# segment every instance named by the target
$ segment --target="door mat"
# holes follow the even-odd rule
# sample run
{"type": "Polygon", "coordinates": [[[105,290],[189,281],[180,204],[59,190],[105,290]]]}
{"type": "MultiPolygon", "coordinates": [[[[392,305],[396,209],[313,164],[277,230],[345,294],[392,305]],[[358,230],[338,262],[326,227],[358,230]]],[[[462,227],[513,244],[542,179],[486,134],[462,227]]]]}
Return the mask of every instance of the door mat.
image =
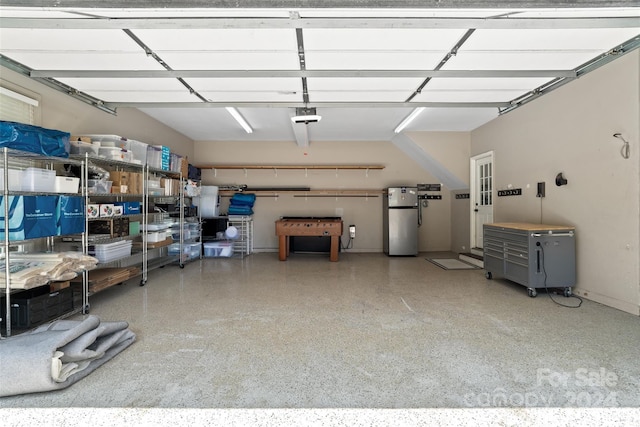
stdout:
{"type": "Polygon", "coordinates": [[[458,259],[450,258],[446,258],[432,259],[426,258],[426,260],[446,270],[454,270],[473,269],[477,269],[480,267],[463,262],[458,259]]]}

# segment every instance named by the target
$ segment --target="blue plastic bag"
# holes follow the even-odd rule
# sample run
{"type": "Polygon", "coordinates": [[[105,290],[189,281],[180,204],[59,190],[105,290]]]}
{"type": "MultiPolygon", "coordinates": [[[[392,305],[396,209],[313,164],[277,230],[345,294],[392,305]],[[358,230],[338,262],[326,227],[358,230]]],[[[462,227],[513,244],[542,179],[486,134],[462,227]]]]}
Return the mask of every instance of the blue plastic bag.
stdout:
{"type": "Polygon", "coordinates": [[[5,147],[49,156],[69,158],[69,142],[70,134],[59,130],[48,129],[26,124],[14,122],[0,121],[0,147],[5,147]]]}

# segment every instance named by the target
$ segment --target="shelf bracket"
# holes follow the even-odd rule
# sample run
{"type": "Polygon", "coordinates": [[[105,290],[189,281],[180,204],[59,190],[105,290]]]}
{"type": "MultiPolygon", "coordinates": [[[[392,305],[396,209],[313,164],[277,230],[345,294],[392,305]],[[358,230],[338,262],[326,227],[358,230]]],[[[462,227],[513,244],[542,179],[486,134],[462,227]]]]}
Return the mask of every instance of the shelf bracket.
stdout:
{"type": "Polygon", "coordinates": [[[275,177],[279,176],[278,175],[278,171],[276,167],[273,168],[275,177]]]}
{"type": "Polygon", "coordinates": [[[217,169],[215,168],[213,168],[214,176],[215,179],[217,176],[217,169]]]}
{"type": "Polygon", "coordinates": [[[308,168],[305,168],[305,178],[308,178],[308,168]]]}
{"type": "Polygon", "coordinates": [[[337,167],[336,169],[336,178],[338,178],[338,173],[339,169],[337,167]]]}
{"type": "Polygon", "coordinates": [[[369,176],[369,168],[366,168],[365,173],[365,177],[368,178],[369,176]]]}
{"type": "Polygon", "coordinates": [[[247,168],[242,169],[244,170],[244,174],[245,178],[249,175],[248,174],[247,168]]]}

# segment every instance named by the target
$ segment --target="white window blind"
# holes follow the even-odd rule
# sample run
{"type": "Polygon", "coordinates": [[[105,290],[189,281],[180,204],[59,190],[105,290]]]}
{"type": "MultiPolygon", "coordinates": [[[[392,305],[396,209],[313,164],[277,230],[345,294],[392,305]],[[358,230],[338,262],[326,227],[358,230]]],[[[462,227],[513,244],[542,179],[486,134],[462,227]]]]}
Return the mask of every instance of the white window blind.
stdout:
{"type": "Polygon", "coordinates": [[[29,124],[36,124],[36,109],[39,104],[38,100],[29,97],[18,93],[3,87],[0,87],[0,120],[24,123],[29,124]]]}

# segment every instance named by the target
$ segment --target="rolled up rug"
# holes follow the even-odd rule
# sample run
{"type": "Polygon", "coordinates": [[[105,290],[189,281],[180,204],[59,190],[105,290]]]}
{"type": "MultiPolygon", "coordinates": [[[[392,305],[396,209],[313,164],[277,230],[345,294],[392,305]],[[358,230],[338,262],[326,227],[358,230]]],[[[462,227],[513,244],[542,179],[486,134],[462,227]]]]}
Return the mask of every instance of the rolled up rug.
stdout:
{"type": "Polygon", "coordinates": [[[127,322],[101,322],[97,316],[89,316],[82,320],[60,320],[44,325],[26,333],[0,340],[0,396],[7,396],[56,390],[65,388],[83,378],[111,359],[135,341],[135,334],[129,330],[127,322]]]}

